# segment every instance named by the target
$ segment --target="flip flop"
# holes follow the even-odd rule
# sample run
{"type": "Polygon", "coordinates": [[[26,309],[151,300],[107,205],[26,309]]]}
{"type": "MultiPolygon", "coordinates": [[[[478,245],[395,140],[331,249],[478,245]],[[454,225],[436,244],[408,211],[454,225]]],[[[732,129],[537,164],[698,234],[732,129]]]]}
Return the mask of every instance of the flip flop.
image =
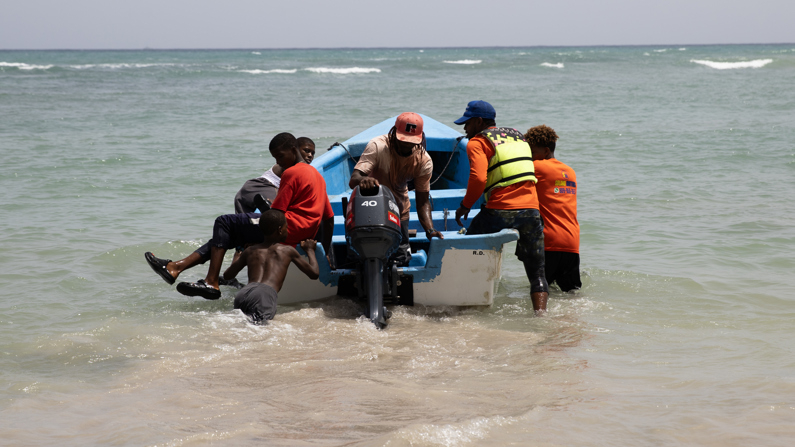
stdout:
{"type": "Polygon", "coordinates": [[[200,296],[209,300],[216,300],[221,298],[221,291],[210,286],[202,279],[197,281],[196,283],[180,282],[175,289],[180,293],[187,296],[200,296]]]}
{"type": "Polygon", "coordinates": [[[172,262],[171,260],[161,259],[156,257],[150,252],[145,252],[145,258],[147,262],[154,272],[158,274],[161,278],[169,284],[173,285],[176,279],[169,273],[166,267],[168,263],[172,262]]]}

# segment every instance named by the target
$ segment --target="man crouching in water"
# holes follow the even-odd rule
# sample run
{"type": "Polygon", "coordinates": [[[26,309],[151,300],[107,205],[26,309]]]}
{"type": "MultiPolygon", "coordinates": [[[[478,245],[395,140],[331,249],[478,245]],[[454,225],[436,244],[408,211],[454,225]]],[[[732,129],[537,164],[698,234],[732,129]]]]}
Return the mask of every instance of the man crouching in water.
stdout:
{"type": "Polygon", "coordinates": [[[235,295],[234,308],[238,309],[251,318],[254,324],[264,324],[273,319],[277,308],[278,293],[283,285],[289,265],[292,262],[313,281],[319,277],[319,269],[315,253],[316,241],[308,239],[300,242],[300,246],[307,252],[308,260],[304,259],[293,246],[281,244],[287,240],[288,230],[285,214],[276,210],[269,210],[262,214],[259,223],[264,238],[263,242],[249,247],[243,251],[241,255],[223,274],[224,279],[233,279],[244,267],[248,267],[248,284],[235,295]]]}

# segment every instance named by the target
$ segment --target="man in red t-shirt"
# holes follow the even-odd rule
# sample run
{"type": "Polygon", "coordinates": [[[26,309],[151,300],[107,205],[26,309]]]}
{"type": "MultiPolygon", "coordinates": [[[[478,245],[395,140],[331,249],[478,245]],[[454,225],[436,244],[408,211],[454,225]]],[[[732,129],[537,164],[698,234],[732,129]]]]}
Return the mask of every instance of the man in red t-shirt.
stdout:
{"type": "MultiPolygon", "coordinates": [[[[333,226],[333,212],[327,195],[325,182],[319,172],[305,162],[297,146],[295,137],[287,132],[274,136],[269,145],[269,150],[279,166],[283,168],[279,191],[271,208],[284,213],[288,223],[288,237],[284,244],[294,245],[305,239],[313,239],[322,225],[324,249],[329,252],[333,226]]],[[[181,272],[209,260],[210,264],[206,278],[193,283],[182,282],[177,285],[177,291],[188,296],[201,296],[207,299],[220,299],[219,275],[225,253],[228,249],[260,243],[264,240],[259,225],[260,213],[243,213],[218,216],[215,222],[212,239],[187,257],[178,261],[157,258],[150,252],[145,253],[145,258],[153,270],[167,283],[173,284],[181,272]]]]}
{"type": "Polygon", "coordinates": [[[531,147],[537,181],[536,186],[540,211],[544,222],[545,267],[546,279],[549,284],[556,282],[563,292],[581,288],[579,268],[579,246],[580,232],[577,216],[577,182],[575,172],[572,168],[556,159],[554,154],[558,137],[553,129],[545,125],[529,128],[524,137],[531,147]]]}

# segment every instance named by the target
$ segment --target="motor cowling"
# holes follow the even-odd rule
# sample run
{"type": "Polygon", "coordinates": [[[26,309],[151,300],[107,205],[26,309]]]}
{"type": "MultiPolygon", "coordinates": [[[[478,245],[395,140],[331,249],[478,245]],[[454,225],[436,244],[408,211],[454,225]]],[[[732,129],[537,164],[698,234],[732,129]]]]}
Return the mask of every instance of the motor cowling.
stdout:
{"type": "Polygon", "coordinates": [[[387,187],[380,185],[378,187],[362,190],[357,186],[352,192],[348,205],[345,222],[347,243],[356,256],[362,260],[376,258],[386,261],[398,248],[401,241],[400,212],[393,194],[387,187]]]}

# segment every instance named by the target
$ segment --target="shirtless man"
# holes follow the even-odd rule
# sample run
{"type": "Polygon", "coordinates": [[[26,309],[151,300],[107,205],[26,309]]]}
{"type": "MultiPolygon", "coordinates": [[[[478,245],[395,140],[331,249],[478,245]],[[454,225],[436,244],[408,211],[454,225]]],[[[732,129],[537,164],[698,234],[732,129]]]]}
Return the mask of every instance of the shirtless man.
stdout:
{"type": "Polygon", "coordinates": [[[309,239],[301,241],[300,245],[308,254],[308,261],[301,256],[293,246],[281,244],[288,238],[288,228],[285,214],[276,210],[269,210],[262,214],[259,225],[264,238],[264,242],[248,247],[241,255],[223,274],[225,279],[233,279],[244,267],[248,267],[248,284],[237,293],[234,302],[234,308],[239,309],[252,318],[253,324],[263,324],[272,319],[276,312],[278,293],[282,286],[290,263],[293,263],[312,280],[319,278],[319,269],[315,253],[316,241],[309,239]]]}

